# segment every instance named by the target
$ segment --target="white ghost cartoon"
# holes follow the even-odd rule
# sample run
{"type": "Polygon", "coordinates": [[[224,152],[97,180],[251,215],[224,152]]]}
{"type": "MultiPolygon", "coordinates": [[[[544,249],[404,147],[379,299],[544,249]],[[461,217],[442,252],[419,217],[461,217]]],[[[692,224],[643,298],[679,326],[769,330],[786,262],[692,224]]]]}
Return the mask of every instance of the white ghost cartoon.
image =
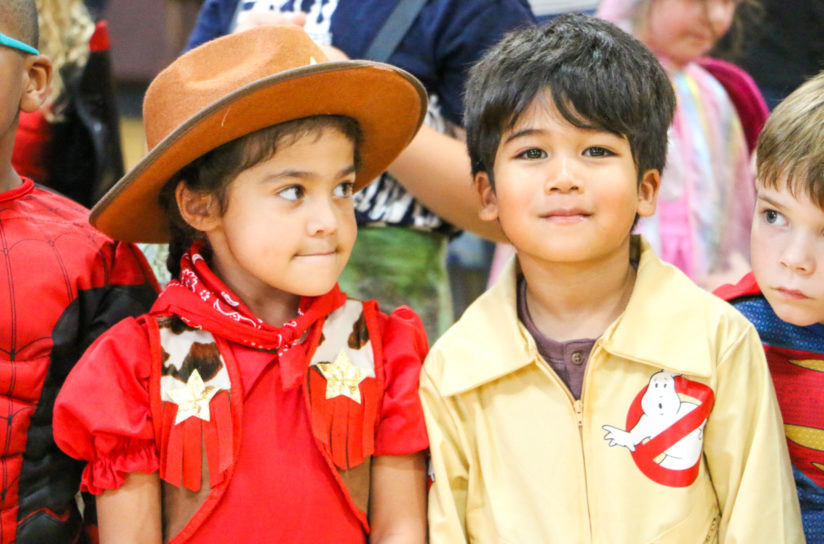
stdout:
{"type": "MultiPolygon", "coordinates": [[[[676,391],[674,378],[679,375],[663,370],[651,375],[648,387],[641,400],[642,416],[634,427],[627,431],[608,425],[601,426],[607,432],[604,439],[609,441],[610,446],[623,446],[634,452],[636,446],[644,440],[657,436],[686,414],[697,408],[697,404],[681,400],[676,391]]],[[[700,458],[702,451],[703,431],[706,420],[701,425],[666,450],[657,462],[661,467],[674,470],[681,470],[693,467],[700,458]]]]}

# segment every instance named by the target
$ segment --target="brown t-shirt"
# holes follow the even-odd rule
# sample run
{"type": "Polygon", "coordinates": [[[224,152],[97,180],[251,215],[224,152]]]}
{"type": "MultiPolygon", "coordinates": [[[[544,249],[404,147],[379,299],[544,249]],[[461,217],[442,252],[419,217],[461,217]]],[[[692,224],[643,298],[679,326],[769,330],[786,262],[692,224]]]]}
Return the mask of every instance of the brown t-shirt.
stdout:
{"type": "Polygon", "coordinates": [[[597,339],[577,339],[564,342],[558,342],[544,335],[535,325],[529,312],[526,297],[526,282],[522,275],[518,278],[517,301],[518,316],[534,339],[540,354],[568,387],[575,399],[580,399],[585,369],[591,351],[597,339]]]}

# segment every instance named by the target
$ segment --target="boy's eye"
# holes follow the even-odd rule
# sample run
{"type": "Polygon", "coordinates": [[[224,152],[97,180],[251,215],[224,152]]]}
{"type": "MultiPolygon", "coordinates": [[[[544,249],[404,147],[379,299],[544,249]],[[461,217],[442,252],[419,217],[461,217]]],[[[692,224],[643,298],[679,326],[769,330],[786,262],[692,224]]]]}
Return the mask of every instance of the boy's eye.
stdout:
{"type": "Polygon", "coordinates": [[[586,149],[583,154],[588,157],[603,157],[615,155],[613,152],[605,148],[598,146],[594,146],[586,149]]]}
{"type": "Polygon", "coordinates": [[[530,159],[539,159],[546,158],[547,156],[546,152],[540,149],[536,148],[530,148],[523,152],[518,155],[519,158],[530,159]]]}
{"type": "Polygon", "coordinates": [[[293,185],[285,188],[278,192],[278,196],[287,200],[294,201],[298,200],[304,196],[304,191],[303,187],[297,185],[293,185]]]}
{"type": "Polygon", "coordinates": [[[781,225],[785,224],[785,221],[783,215],[775,210],[771,209],[765,209],[762,213],[766,222],[771,225],[781,225]]]}
{"type": "Polygon", "coordinates": [[[354,192],[354,183],[350,181],[346,181],[339,184],[335,187],[334,192],[335,197],[343,198],[347,198],[352,196],[354,192]]]}

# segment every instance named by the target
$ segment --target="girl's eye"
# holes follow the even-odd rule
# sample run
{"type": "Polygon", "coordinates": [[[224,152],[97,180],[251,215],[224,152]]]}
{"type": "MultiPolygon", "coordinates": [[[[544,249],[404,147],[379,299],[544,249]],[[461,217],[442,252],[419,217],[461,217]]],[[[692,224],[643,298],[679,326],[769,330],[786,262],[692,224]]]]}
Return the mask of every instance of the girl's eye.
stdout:
{"type": "Polygon", "coordinates": [[[278,192],[278,196],[287,200],[292,201],[296,201],[304,196],[304,191],[303,187],[297,185],[293,185],[285,188],[278,192]]]}
{"type": "Polygon", "coordinates": [[[542,159],[547,157],[546,152],[540,149],[536,148],[530,148],[523,152],[518,155],[519,158],[530,159],[534,160],[535,159],[542,159]]]}
{"type": "Polygon", "coordinates": [[[775,210],[771,209],[765,209],[762,213],[765,220],[767,224],[780,226],[786,223],[784,216],[779,212],[775,210]]]}
{"type": "Polygon", "coordinates": [[[604,157],[616,155],[613,152],[605,148],[598,146],[588,147],[584,152],[584,156],[591,157],[604,157]]]}
{"type": "Polygon", "coordinates": [[[334,192],[334,196],[340,198],[348,198],[352,196],[354,192],[354,183],[350,181],[346,181],[339,184],[335,187],[334,192]]]}

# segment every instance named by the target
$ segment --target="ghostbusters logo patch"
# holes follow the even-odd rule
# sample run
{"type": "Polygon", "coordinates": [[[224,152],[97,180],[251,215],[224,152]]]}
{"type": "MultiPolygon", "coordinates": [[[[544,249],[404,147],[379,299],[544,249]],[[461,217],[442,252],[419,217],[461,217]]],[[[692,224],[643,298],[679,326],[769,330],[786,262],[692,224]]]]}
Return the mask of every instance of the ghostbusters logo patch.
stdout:
{"type": "Polygon", "coordinates": [[[659,484],[674,487],[685,487],[691,485],[698,476],[702,452],[704,427],[714,402],[714,393],[708,386],[663,370],[652,375],[648,384],[634,397],[627,414],[625,430],[608,424],[601,427],[607,432],[604,437],[611,447],[620,446],[628,449],[636,465],[644,475],[659,484]]]}

